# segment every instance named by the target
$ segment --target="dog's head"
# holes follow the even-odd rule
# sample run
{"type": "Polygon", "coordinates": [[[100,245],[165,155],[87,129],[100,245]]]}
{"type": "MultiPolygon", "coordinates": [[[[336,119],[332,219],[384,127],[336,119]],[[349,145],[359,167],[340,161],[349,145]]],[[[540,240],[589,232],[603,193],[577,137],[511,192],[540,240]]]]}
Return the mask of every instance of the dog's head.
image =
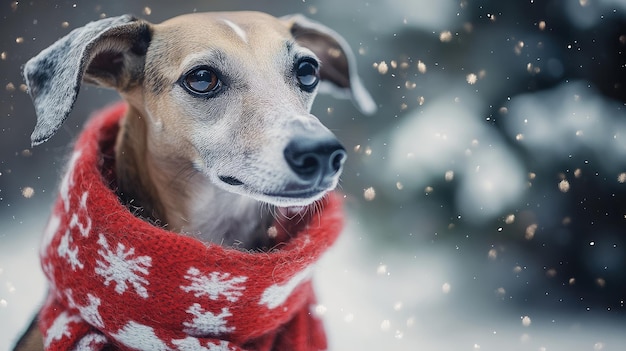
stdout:
{"type": "Polygon", "coordinates": [[[83,81],[118,90],[140,117],[146,119],[147,148],[166,159],[188,162],[220,188],[279,206],[302,206],[318,199],[336,186],[347,154],[334,135],[309,112],[314,98],[320,88],[330,88],[350,97],[363,112],[372,113],[377,108],[358,78],[353,54],[343,38],[328,28],[298,15],[276,18],[262,13],[236,12],[232,13],[202,13],[180,16],[156,25],[130,16],[107,18],[76,29],[25,64],[24,75],[39,118],[31,138],[34,145],[44,142],[52,136],[69,115],[83,81]]]}

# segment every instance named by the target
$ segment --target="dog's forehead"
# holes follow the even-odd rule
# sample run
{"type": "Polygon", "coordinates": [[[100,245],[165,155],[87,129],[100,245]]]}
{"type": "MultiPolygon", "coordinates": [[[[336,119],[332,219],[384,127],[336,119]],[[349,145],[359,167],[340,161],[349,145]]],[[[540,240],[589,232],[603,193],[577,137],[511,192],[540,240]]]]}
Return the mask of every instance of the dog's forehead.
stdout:
{"type": "Polygon", "coordinates": [[[287,25],[271,15],[259,12],[209,12],[205,13],[196,13],[179,16],[166,21],[154,27],[155,39],[161,41],[166,41],[170,43],[180,43],[177,47],[179,53],[183,56],[207,49],[216,48],[224,48],[235,51],[239,49],[252,51],[256,48],[268,51],[281,49],[285,41],[291,38],[291,34],[287,25]]]}

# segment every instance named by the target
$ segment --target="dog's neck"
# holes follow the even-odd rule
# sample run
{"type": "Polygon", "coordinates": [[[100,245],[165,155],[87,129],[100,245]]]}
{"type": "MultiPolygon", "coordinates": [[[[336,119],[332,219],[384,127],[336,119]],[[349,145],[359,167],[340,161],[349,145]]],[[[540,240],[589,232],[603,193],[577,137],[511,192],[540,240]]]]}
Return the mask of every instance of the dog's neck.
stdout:
{"type": "Polygon", "coordinates": [[[267,230],[271,223],[270,207],[252,199],[221,190],[211,183],[208,178],[195,169],[190,161],[154,148],[148,141],[148,117],[129,105],[127,113],[123,120],[115,149],[118,193],[122,201],[137,215],[173,231],[193,236],[204,242],[211,242],[226,246],[233,246],[245,249],[256,249],[267,247],[269,241],[267,230]]]}

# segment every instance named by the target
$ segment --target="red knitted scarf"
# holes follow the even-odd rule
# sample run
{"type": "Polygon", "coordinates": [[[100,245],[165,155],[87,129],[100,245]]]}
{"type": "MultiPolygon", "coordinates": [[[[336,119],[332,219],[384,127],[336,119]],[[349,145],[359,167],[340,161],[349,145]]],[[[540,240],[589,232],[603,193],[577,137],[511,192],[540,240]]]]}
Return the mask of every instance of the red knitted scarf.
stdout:
{"type": "MultiPolygon", "coordinates": [[[[225,351],[246,350],[311,351],[326,349],[326,339],[322,324],[310,310],[316,303],[310,280],[313,265],[336,238],[342,226],[341,200],[333,193],[315,206],[318,210],[296,234],[269,253],[251,253],[209,244],[156,227],[134,216],[119,201],[114,191],[113,146],[126,106],[119,104],[101,112],[89,123],[77,142],[66,173],[60,185],[60,195],[45,231],[41,255],[43,270],[50,283],[50,293],[40,314],[40,325],[46,350],[64,351],[69,350],[225,351]]],[[[284,230],[290,223],[276,223],[277,231],[284,230]]]]}

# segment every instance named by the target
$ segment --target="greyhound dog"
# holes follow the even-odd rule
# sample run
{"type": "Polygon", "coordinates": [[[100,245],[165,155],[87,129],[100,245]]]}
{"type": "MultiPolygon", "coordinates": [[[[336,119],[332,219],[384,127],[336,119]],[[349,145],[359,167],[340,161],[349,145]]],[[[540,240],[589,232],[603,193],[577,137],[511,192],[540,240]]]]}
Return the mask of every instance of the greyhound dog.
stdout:
{"type": "MultiPolygon", "coordinates": [[[[310,111],[317,91],[325,90],[350,98],[364,114],[374,113],[376,106],[357,75],[354,55],[345,40],[334,31],[299,14],[278,18],[258,12],[190,13],[156,25],[128,15],[97,20],[74,30],[25,64],[24,76],[36,109],[37,119],[31,143],[37,145],[51,138],[71,112],[82,82],[117,90],[127,106],[115,144],[116,195],[137,217],[175,233],[193,237],[203,242],[246,250],[269,250],[268,229],[276,216],[294,217],[336,187],[347,155],[339,141],[310,111]]],[[[17,345],[16,350],[44,350],[42,334],[34,322],[17,345]]]]}

